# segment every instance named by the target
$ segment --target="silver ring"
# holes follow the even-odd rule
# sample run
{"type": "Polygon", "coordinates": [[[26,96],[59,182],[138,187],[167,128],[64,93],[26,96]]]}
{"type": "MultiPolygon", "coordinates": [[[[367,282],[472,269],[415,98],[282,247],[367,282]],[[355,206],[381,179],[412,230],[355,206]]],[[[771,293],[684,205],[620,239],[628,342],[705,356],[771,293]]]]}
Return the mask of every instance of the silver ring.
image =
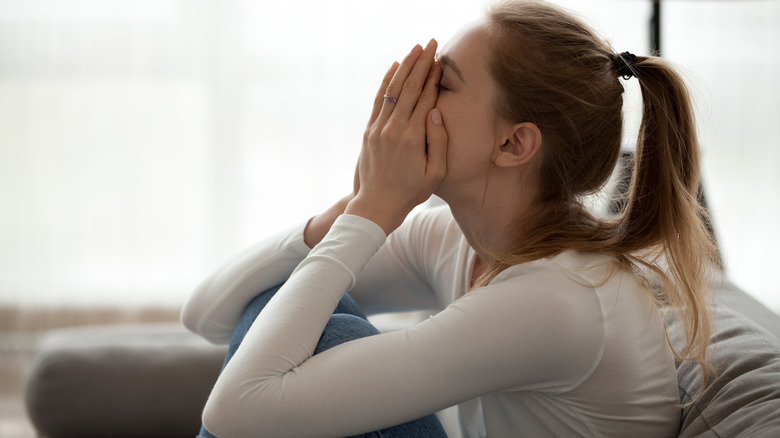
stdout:
{"type": "Polygon", "coordinates": [[[399,101],[395,97],[388,94],[384,94],[384,96],[383,96],[386,101],[390,103],[396,103],[399,101]]]}

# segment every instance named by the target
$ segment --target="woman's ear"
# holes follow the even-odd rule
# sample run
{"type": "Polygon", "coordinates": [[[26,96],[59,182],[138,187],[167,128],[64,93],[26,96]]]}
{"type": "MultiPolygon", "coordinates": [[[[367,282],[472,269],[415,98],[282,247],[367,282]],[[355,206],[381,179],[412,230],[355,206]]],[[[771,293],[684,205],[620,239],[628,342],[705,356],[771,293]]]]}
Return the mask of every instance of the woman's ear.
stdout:
{"type": "Polygon", "coordinates": [[[497,147],[496,155],[493,162],[497,167],[512,167],[530,162],[540,148],[542,143],[542,135],[540,130],[534,123],[528,122],[523,122],[512,126],[509,136],[504,138],[505,142],[497,147]]]}

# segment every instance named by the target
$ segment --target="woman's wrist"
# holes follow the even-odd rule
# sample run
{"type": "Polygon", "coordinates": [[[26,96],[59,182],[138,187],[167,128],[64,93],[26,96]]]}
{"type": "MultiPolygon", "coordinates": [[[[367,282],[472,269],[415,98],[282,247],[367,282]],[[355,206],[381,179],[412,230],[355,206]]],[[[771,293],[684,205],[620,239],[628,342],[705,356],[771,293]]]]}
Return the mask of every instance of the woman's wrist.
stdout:
{"type": "Polygon", "coordinates": [[[385,203],[378,204],[358,195],[350,200],[344,211],[344,213],[362,217],[375,223],[381,227],[388,236],[397,228],[402,224],[407,215],[394,209],[383,208],[385,203]]]}
{"type": "Polygon", "coordinates": [[[320,242],[328,232],[335,221],[340,215],[344,213],[349,202],[355,197],[353,193],[342,198],[336,203],[320,214],[310,219],[304,231],[304,243],[311,249],[320,242]]]}

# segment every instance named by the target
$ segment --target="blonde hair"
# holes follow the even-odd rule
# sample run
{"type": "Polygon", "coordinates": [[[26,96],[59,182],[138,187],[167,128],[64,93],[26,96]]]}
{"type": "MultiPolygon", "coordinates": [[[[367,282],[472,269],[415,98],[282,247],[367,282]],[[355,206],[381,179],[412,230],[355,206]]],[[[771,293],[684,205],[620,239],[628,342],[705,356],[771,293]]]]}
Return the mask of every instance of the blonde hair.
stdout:
{"type": "MultiPolygon", "coordinates": [[[[477,287],[486,284],[507,267],[571,250],[607,254],[616,260],[619,268],[649,274],[660,286],[653,294],[658,303],[678,310],[685,327],[687,347],[676,355],[680,358],[694,360],[706,371],[706,355],[710,332],[710,317],[708,305],[709,269],[719,264],[717,249],[707,228],[707,217],[697,198],[699,183],[699,152],[690,97],[682,79],[668,63],[658,57],[640,56],[627,62],[585,24],[562,9],[540,1],[509,0],[494,4],[486,14],[494,43],[490,71],[500,90],[495,103],[498,114],[511,120],[536,123],[543,135],[543,145],[540,151],[540,210],[535,212],[529,228],[507,253],[495,255],[495,262],[476,283],[477,287]],[[618,78],[618,67],[628,68],[639,81],[643,102],[642,118],[625,207],[616,218],[596,218],[582,203],[583,196],[600,191],[614,170],[620,156],[622,128],[623,87],[618,78]]],[[[708,373],[704,372],[704,387],[708,373]]]]}

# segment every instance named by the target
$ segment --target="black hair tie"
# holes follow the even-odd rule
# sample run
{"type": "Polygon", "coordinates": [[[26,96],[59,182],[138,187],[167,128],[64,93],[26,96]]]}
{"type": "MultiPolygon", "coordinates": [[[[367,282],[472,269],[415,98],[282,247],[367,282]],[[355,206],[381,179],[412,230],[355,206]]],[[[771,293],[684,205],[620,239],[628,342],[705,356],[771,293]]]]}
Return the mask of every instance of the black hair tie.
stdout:
{"type": "Polygon", "coordinates": [[[614,68],[617,70],[617,74],[624,79],[627,80],[634,76],[634,72],[633,67],[637,60],[637,56],[629,52],[624,52],[618,55],[614,55],[612,60],[614,68]]]}

